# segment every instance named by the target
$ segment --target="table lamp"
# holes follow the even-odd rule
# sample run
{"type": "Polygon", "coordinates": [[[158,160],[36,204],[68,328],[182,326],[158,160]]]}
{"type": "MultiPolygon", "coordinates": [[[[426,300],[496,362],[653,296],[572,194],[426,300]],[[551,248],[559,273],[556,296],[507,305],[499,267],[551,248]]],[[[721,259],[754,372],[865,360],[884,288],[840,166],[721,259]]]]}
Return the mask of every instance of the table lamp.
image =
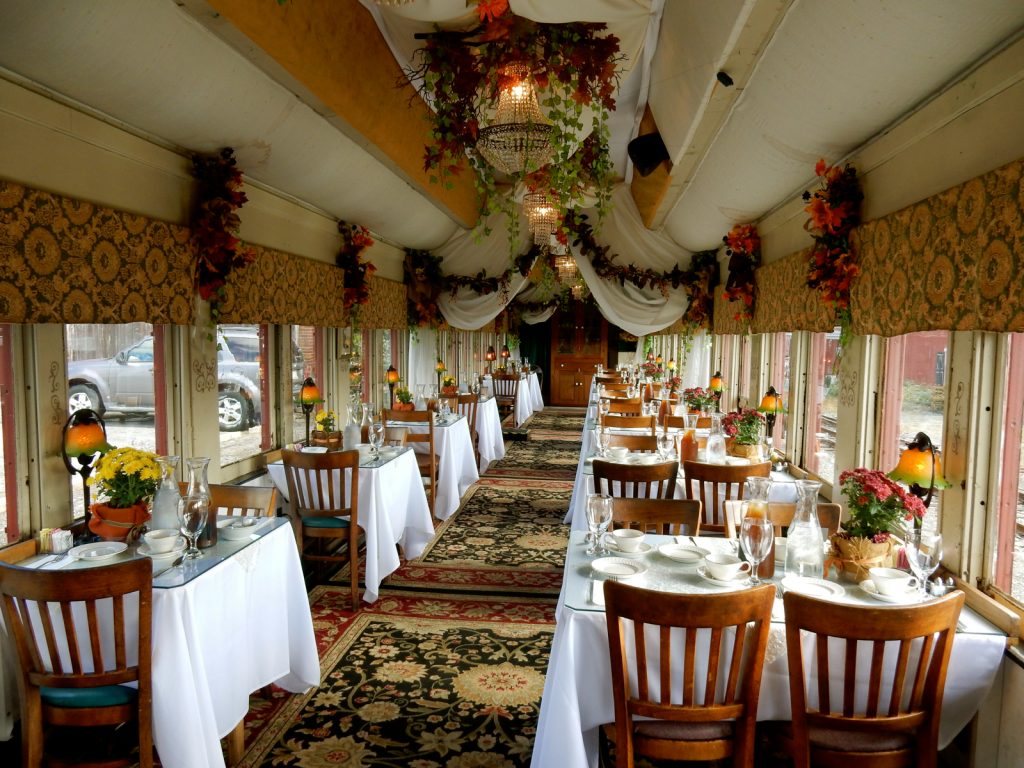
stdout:
{"type": "Polygon", "coordinates": [[[711,377],[708,388],[715,396],[716,406],[715,408],[716,412],[720,412],[720,404],[723,388],[723,383],[721,371],[716,371],[714,375],[711,377]]]}
{"type": "Polygon", "coordinates": [[[84,500],[85,530],[88,536],[90,516],[90,490],[87,481],[99,456],[112,448],[108,443],[104,422],[94,410],[85,408],[76,411],[70,415],[63,428],[61,454],[66,467],[71,475],[79,474],[82,478],[84,500]],[[77,466],[70,460],[77,459],[77,466]]]}
{"type": "Polygon", "coordinates": [[[440,393],[441,389],[441,380],[442,374],[446,371],[446,367],[444,362],[439,358],[438,359],[435,366],[435,370],[437,378],[437,392],[440,393]]]}
{"type": "Polygon", "coordinates": [[[386,380],[389,391],[390,399],[390,408],[394,409],[394,394],[395,388],[400,379],[399,373],[393,365],[389,365],[386,371],[386,380]]]}
{"type": "MultiPolygon", "coordinates": [[[[889,478],[907,484],[910,492],[921,499],[926,509],[930,504],[934,491],[951,487],[942,474],[940,459],[930,438],[924,432],[919,432],[902,453],[896,467],[887,474],[889,478]]],[[[915,517],[915,527],[920,525],[920,521],[915,517]]]]}
{"type": "Polygon", "coordinates": [[[312,377],[306,377],[301,386],[299,394],[299,401],[302,411],[305,416],[306,438],[305,443],[308,447],[310,440],[310,416],[316,404],[323,402],[320,392],[312,377]]]}
{"type": "Polygon", "coordinates": [[[770,450],[773,442],[773,432],[778,414],[785,411],[781,395],[777,392],[773,386],[769,386],[757,410],[765,415],[767,440],[770,450]]]}
{"type": "Polygon", "coordinates": [[[485,354],[485,359],[488,364],[486,368],[485,372],[489,374],[491,373],[491,364],[495,361],[497,356],[493,345],[490,345],[487,350],[485,354]]]}

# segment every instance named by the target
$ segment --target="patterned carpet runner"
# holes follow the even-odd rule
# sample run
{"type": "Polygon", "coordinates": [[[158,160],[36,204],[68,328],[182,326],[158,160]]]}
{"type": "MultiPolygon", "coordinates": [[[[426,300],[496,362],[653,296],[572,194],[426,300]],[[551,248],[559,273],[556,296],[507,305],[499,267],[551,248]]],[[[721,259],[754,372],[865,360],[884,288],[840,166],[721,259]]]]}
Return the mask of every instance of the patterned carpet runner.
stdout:
{"type": "Polygon", "coordinates": [[[383,583],[379,600],[352,614],[344,573],[309,593],[321,662],[322,685],[308,693],[292,695],[273,687],[269,696],[254,694],[246,721],[246,751],[241,766],[411,766],[415,768],[512,768],[529,765],[554,624],[554,606],[561,585],[568,528],[561,523],[568,507],[579,451],[582,412],[561,413],[544,411],[524,427],[531,440],[506,443],[506,459],[491,465],[485,475],[466,495],[458,512],[439,526],[435,538],[420,558],[405,564],[383,583]]]}

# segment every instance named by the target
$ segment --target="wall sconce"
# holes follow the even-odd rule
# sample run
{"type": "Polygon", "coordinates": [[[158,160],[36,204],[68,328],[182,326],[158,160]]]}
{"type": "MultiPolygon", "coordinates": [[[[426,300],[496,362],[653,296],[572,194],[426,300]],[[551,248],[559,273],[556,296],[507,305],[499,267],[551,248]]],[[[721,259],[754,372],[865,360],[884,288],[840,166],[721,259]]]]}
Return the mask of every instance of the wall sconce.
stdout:
{"type": "Polygon", "coordinates": [[[773,432],[778,414],[785,412],[783,401],[781,396],[772,385],[768,389],[763,397],[757,410],[765,415],[766,423],[767,440],[770,448],[773,442],[773,432]]]}
{"type": "MultiPolygon", "coordinates": [[[[940,460],[930,439],[925,433],[919,432],[902,453],[897,466],[887,474],[891,479],[907,484],[911,493],[921,499],[926,509],[930,504],[934,491],[951,487],[942,474],[940,460]]],[[[920,526],[921,521],[915,517],[915,527],[920,526]]]]}
{"type": "Polygon", "coordinates": [[[386,371],[386,381],[389,389],[390,399],[390,408],[394,409],[394,394],[395,388],[400,379],[399,376],[399,372],[395,369],[393,365],[389,365],[386,371]]]}
{"type": "Polygon", "coordinates": [[[310,440],[310,416],[315,405],[323,402],[320,391],[312,377],[307,377],[303,382],[299,394],[299,402],[305,417],[306,438],[305,443],[308,447],[310,440]]]}
{"type": "Polygon", "coordinates": [[[94,462],[101,455],[112,448],[108,443],[104,422],[94,410],[85,408],[78,410],[71,414],[63,427],[61,453],[65,466],[71,475],[78,474],[82,476],[86,537],[91,515],[90,505],[91,501],[90,491],[87,481],[94,467],[94,462]],[[72,463],[71,459],[77,459],[77,466],[72,463]]]}
{"type": "Polygon", "coordinates": [[[714,375],[711,377],[708,388],[715,395],[716,406],[715,408],[716,412],[720,412],[720,405],[723,389],[723,381],[721,371],[716,371],[714,375]]]}

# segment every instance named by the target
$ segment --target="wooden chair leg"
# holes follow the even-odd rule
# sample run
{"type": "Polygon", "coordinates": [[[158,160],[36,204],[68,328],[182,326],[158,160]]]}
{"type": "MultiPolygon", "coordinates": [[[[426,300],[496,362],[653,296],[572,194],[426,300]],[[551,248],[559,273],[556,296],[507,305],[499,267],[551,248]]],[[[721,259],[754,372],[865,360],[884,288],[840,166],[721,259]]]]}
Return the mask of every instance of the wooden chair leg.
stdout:
{"type": "Polygon", "coordinates": [[[244,717],[226,737],[227,755],[227,762],[229,766],[236,766],[241,760],[244,753],[244,717]]]}
{"type": "Polygon", "coordinates": [[[357,612],[360,608],[358,589],[359,575],[359,541],[358,528],[355,528],[355,535],[349,537],[350,584],[352,600],[352,608],[353,612],[357,612]]]}

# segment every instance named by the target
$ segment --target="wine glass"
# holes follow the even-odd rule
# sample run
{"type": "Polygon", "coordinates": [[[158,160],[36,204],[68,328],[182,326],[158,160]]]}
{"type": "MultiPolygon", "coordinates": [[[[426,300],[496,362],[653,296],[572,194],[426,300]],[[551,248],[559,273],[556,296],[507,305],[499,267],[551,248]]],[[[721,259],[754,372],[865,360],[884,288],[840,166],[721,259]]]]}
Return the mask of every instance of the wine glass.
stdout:
{"type": "Polygon", "coordinates": [[[375,459],[379,457],[381,447],[383,446],[385,435],[385,425],[380,421],[372,423],[369,431],[369,435],[372,452],[375,459]]]}
{"type": "Polygon", "coordinates": [[[590,545],[586,551],[587,555],[604,555],[605,551],[602,543],[604,534],[607,530],[612,520],[612,498],[603,494],[592,494],[587,498],[586,514],[589,533],[588,538],[590,545]]]}
{"type": "Polygon", "coordinates": [[[658,436],[657,442],[659,457],[663,460],[668,460],[672,458],[674,447],[674,437],[663,430],[658,436]]]}
{"type": "Polygon", "coordinates": [[[774,538],[774,527],[766,518],[746,516],[742,521],[740,535],[740,542],[746,556],[751,565],[751,584],[756,585],[761,583],[758,573],[758,568],[760,564],[770,553],[774,538]]]}
{"type": "Polygon", "coordinates": [[[940,533],[920,530],[908,531],[904,548],[911,570],[917,578],[919,592],[922,599],[927,595],[927,580],[937,569],[940,564],[942,552],[942,537],[940,533]]]}
{"type": "Polygon", "coordinates": [[[596,426],[594,430],[593,437],[594,446],[597,457],[604,458],[605,454],[606,440],[606,436],[604,431],[600,426],[596,426]]]}
{"type": "Polygon", "coordinates": [[[193,559],[203,556],[196,545],[196,541],[203,531],[207,523],[210,501],[209,497],[204,494],[198,495],[187,495],[179,500],[177,511],[180,531],[186,538],[189,546],[183,556],[187,559],[193,559]]]}

